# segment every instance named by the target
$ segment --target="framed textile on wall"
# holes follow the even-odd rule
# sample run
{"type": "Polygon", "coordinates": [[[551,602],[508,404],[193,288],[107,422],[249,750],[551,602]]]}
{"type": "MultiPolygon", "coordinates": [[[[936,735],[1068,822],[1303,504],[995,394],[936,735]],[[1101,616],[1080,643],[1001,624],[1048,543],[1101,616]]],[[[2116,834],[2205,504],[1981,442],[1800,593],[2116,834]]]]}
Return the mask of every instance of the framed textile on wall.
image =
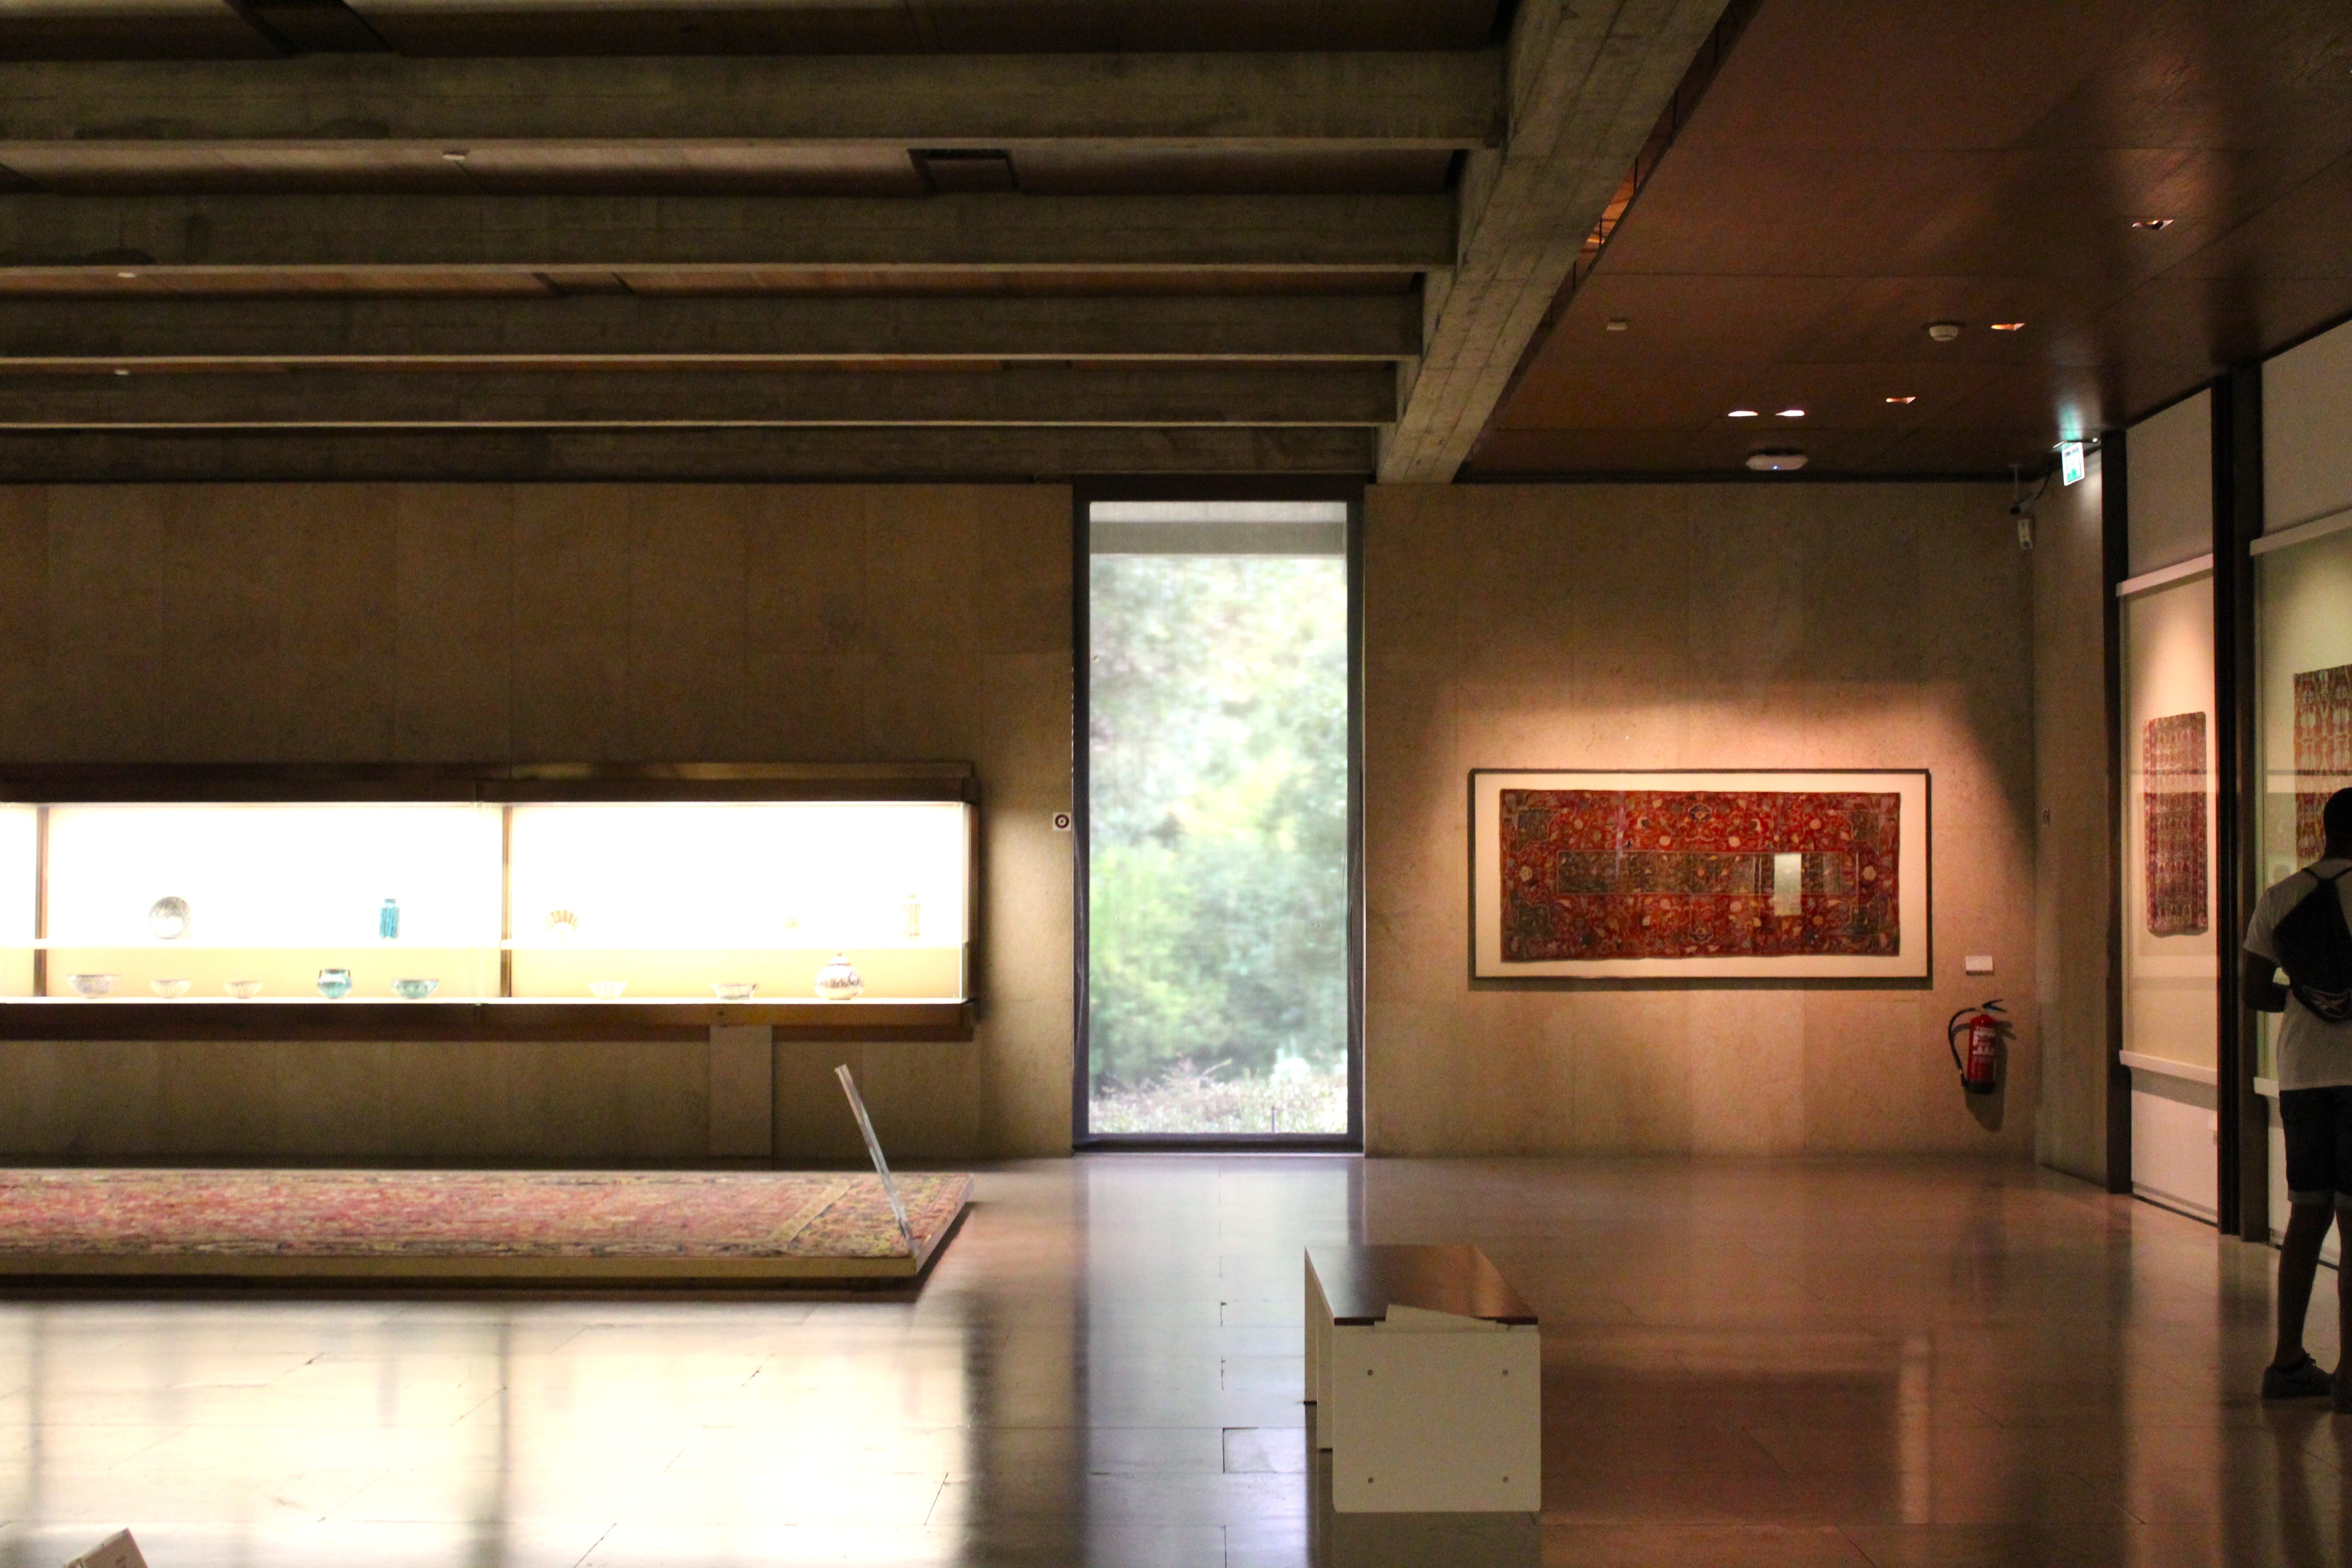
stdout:
{"type": "Polygon", "coordinates": [[[1927,772],[1558,772],[1475,770],[1471,775],[1474,978],[1925,978],[1930,971],[1927,772]]]}
{"type": "Polygon", "coordinates": [[[2321,818],[2326,799],[2336,789],[2352,785],[2352,664],[2294,674],[2296,858],[2305,864],[2320,858],[2325,849],[2325,832],[2321,818]]]}
{"type": "Polygon", "coordinates": [[[2156,936],[2199,935],[2209,929],[2207,728],[2205,712],[2200,711],[2154,718],[2145,722],[2142,742],[2143,872],[2147,931],[2156,936]]]}

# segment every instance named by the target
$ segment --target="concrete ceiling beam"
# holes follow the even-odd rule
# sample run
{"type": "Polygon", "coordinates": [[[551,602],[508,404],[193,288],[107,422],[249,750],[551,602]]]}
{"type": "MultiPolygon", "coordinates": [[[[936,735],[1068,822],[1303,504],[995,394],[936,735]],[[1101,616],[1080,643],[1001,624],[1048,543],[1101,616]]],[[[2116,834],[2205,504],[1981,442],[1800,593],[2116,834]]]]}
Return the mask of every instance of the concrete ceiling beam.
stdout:
{"type": "Polygon", "coordinates": [[[459,150],[486,142],[804,142],[954,148],[1072,142],[1182,146],[1441,148],[1490,145],[1502,128],[1502,51],[1458,52],[682,58],[406,58],[387,55],[314,55],[278,60],[22,61],[0,65],[0,143],[419,142],[459,150]]]}
{"type": "Polygon", "coordinates": [[[1433,271],[1424,292],[1424,355],[1401,368],[1402,417],[1382,446],[1379,476],[1386,481],[1450,482],[1500,400],[1590,234],[1725,9],[1724,0],[1597,0],[1570,8],[1563,0],[1526,0],[1517,11],[1507,51],[1508,129],[1500,151],[1473,153],[1464,171],[1456,257],[1447,268],[1433,271]]]}
{"type": "Polygon", "coordinates": [[[37,376],[0,380],[0,429],[133,427],[266,428],[827,426],[1377,426],[1394,418],[1394,377],[1379,367],[1067,369],[1032,366],[997,370],[908,371],[370,372],[306,370],[270,374],[37,376]]]}
{"type": "Polygon", "coordinates": [[[1368,474],[1375,455],[1372,431],[1349,428],[900,428],[180,434],[117,432],[0,433],[0,482],[359,481],[775,481],[799,479],[954,479],[1050,480],[1091,474],[1368,474]]]}
{"type": "Polygon", "coordinates": [[[1448,264],[1454,258],[1454,195],[1113,196],[941,195],[913,199],[705,196],[314,195],[82,196],[0,195],[0,269],[80,269],[100,275],[157,268],[200,276],[204,270],[414,268],[440,272],[678,267],[743,272],[790,267],[964,268],[1204,268],[1391,271],[1448,264]]]}
{"type": "Polygon", "coordinates": [[[1412,294],[1274,296],[635,297],[625,295],[457,298],[0,300],[0,371],[32,368],[199,367],[468,361],[627,363],[863,359],[1246,359],[1391,360],[1420,352],[1421,304],[1412,294]]]}

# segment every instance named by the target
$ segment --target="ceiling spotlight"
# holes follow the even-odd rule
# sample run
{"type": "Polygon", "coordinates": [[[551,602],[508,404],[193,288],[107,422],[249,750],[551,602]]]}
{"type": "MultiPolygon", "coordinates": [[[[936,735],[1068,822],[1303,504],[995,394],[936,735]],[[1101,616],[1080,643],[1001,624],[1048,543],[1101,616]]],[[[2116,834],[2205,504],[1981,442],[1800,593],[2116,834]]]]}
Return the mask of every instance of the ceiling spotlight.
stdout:
{"type": "Polygon", "coordinates": [[[1993,331],[2014,332],[2023,330],[2026,324],[2024,321],[1991,322],[1990,327],[1993,331]]]}
{"type": "Polygon", "coordinates": [[[2173,225],[2177,220],[2170,217],[2157,217],[2135,220],[2132,225],[2135,229],[2151,231],[2160,231],[2173,225]]]}
{"type": "Polygon", "coordinates": [[[1758,417],[1758,410],[1744,408],[1737,408],[1728,412],[1727,417],[1738,419],[1758,417]]]}
{"type": "Polygon", "coordinates": [[[1629,330],[1629,321],[1624,318],[1611,318],[1606,323],[1606,331],[1612,332],[1621,332],[1629,330]]]}
{"type": "Polygon", "coordinates": [[[1801,418],[1805,417],[1805,409],[1793,407],[1780,410],[1777,416],[1784,418],[1801,418]]]}
{"type": "Polygon", "coordinates": [[[115,367],[112,374],[117,376],[128,376],[132,373],[126,367],[115,367]]]}
{"type": "Polygon", "coordinates": [[[118,279],[126,280],[134,279],[139,276],[135,271],[122,270],[116,273],[118,279]]]}
{"type": "Polygon", "coordinates": [[[1801,450],[1790,449],[1762,450],[1752,454],[1746,460],[1746,467],[1751,470],[1762,472],[1787,472],[1802,468],[1807,463],[1807,455],[1801,450]]]}
{"type": "Polygon", "coordinates": [[[1926,329],[1932,341],[1940,343],[1948,343],[1957,339],[1961,333],[1961,324],[1955,321],[1937,321],[1929,323],[1926,329]]]}
{"type": "Polygon", "coordinates": [[[1916,395],[1888,396],[1884,400],[1887,405],[1907,405],[1916,401],[1916,395]]]}
{"type": "Polygon", "coordinates": [[[467,158],[469,153],[466,150],[446,150],[440,154],[444,160],[453,163],[461,163],[467,158]]]}

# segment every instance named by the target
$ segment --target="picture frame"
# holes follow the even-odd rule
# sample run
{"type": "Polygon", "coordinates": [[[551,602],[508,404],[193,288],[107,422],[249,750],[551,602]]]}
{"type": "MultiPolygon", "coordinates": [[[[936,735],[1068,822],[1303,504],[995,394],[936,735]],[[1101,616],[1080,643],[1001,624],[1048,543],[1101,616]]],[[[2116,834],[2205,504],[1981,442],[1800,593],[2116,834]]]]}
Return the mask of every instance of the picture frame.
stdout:
{"type": "Polygon", "coordinates": [[[1470,772],[1471,959],[1474,981],[1755,979],[1925,980],[1932,972],[1931,778],[1927,770],[1561,770],[1480,768],[1470,772]]]}

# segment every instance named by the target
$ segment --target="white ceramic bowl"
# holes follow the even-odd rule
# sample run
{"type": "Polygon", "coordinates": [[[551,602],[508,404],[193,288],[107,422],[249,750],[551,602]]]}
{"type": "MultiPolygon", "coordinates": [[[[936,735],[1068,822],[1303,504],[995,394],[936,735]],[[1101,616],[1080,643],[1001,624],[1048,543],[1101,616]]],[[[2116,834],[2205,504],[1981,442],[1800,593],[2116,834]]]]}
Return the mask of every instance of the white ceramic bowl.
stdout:
{"type": "Polygon", "coordinates": [[[757,989],[757,983],[739,982],[724,982],[713,984],[714,994],[723,1002],[746,1002],[751,999],[757,989]]]}
{"type": "Polygon", "coordinates": [[[192,987],[192,981],[186,978],[152,979],[149,987],[157,997],[173,999],[185,995],[192,987]]]}
{"type": "Polygon", "coordinates": [[[224,989],[232,997],[241,1000],[250,999],[259,994],[264,986],[260,979],[233,979],[225,983],[224,989]]]}
{"type": "Polygon", "coordinates": [[[626,981],[608,980],[590,982],[588,988],[592,995],[599,999],[609,1000],[615,999],[622,995],[627,985],[626,981]]]}
{"type": "Polygon", "coordinates": [[[78,973],[68,975],[68,984],[78,994],[85,998],[104,997],[111,993],[120,975],[112,973],[78,973]]]}

